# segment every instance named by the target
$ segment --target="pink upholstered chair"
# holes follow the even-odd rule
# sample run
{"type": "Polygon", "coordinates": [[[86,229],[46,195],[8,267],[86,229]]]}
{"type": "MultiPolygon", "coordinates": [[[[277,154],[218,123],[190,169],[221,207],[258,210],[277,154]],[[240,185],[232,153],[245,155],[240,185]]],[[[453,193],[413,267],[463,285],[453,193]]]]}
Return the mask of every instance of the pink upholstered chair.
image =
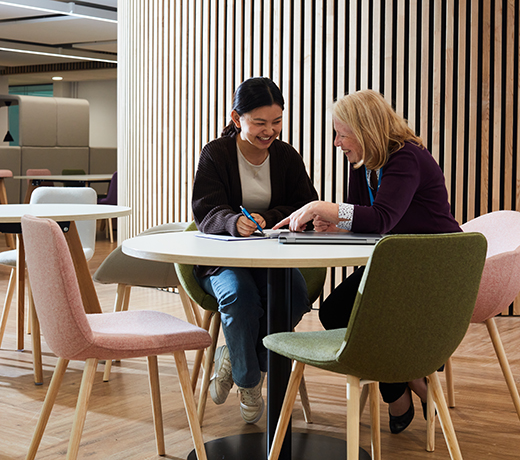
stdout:
{"type": "MultiPolygon", "coordinates": [[[[507,309],[520,292],[520,212],[512,211],[495,211],[476,218],[460,226],[464,232],[479,232],[485,235],[488,242],[487,255],[475,308],[471,322],[476,323],[484,322],[487,328],[517,413],[520,419],[520,397],[494,318],[498,314],[507,309]]],[[[454,387],[452,374],[451,357],[445,368],[448,397],[448,403],[449,407],[455,407],[454,387]]],[[[430,445],[426,450],[433,450],[433,433],[429,431],[428,436],[430,445]]],[[[433,430],[433,421],[429,418],[428,422],[429,430],[433,430]]]]}
{"type": "Polygon", "coordinates": [[[184,401],[197,456],[199,460],[207,459],[198,418],[184,350],[196,350],[210,346],[211,338],[205,330],[162,312],[152,311],[130,311],[101,314],[86,314],[84,308],[68,246],[59,226],[53,220],[24,216],[21,221],[25,245],[27,265],[36,310],[44,337],[52,351],[59,357],[30,446],[26,459],[34,459],[53,406],[69,360],[86,360],[66,459],[76,459],[98,360],[105,360],[147,356],[158,454],[165,455],[157,361],[157,355],[173,353],[176,363],[184,401]]]}

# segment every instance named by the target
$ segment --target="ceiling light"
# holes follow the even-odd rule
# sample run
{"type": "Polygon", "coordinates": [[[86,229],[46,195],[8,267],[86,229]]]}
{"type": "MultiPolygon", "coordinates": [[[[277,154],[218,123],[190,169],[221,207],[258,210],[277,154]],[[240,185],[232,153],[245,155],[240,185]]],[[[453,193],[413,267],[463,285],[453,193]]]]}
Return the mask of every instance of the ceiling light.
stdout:
{"type": "Polygon", "coordinates": [[[63,80],[63,77],[59,76],[56,76],[52,77],[52,80],[57,81],[59,81],[63,80]]]}
{"type": "Polygon", "coordinates": [[[20,0],[14,1],[4,0],[0,0],[0,4],[10,6],[57,14],[63,14],[69,16],[93,20],[108,22],[117,24],[117,14],[116,12],[85,6],[77,5],[73,2],[60,2],[49,0],[20,0]]]}
{"type": "Polygon", "coordinates": [[[105,62],[108,63],[117,64],[117,59],[107,59],[68,54],[53,53],[40,51],[4,47],[0,46],[0,51],[14,52],[18,53],[38,55],[64,58],[69,59],[73,59],[85,61],[105,62]]]}

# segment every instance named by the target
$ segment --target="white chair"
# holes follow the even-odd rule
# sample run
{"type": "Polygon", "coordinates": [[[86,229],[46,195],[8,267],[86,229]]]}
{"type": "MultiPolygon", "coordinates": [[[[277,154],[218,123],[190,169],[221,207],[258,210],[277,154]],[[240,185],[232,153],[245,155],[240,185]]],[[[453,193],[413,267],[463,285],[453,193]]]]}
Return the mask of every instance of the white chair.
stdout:
{"type": "MultiPolygon", "coordinates": [[[[70,203],[93,204],[97,204],[97,195],[94,189],[87,187],[66,188],[62,187],[38,187],[33,191],[30,201],[31,204],[43,203],[70,203]]],[[[0,320],[0,346],[1,346],[14,293],[16,282],[16,276],[17,254],[16,250],[9,250],[0,253],[0,264],[12,267],[7,289],[2,316],[0,320]]],[[[90,221],[81,221],[75,222],[87,262],[93,257],[95,248],[96,224],[96,220],[90,221]]],[[[35,331],[38,337],[33,336],[33,354],[35,378],[35,384],[42,384],[41,353],[39,349],[39,331],[35,331]]],[[[30,288],[28,286],[29,302],[29,309],[33,308],[32,303],[32,296],[30,288]]]]}

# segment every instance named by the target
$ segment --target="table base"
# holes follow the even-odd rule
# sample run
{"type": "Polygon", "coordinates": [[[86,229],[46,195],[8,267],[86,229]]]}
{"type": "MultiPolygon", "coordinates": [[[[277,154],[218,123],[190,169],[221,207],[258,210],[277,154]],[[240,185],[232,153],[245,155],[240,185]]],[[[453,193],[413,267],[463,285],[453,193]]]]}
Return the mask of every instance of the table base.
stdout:
{"type": "MultiPolygon", "coordinates": [[[[266,433],[251,433],[231,436],[217,439],[205,443],[207,454],[209,460],[245,460],[266,460],[266,433]]],[[[344,460],[346,457],[346,442],[340,439],[322,435],[292,432],[292,458],[300,460],[314,460],[325,457],[329,460],[344,460]]],[[[371,460],[370,455],[364,450],[360,448],[359,455],[359,460],[371,460]]],[[[194,450],[188,455],[187,460],[198,460],[194,450]]]]}

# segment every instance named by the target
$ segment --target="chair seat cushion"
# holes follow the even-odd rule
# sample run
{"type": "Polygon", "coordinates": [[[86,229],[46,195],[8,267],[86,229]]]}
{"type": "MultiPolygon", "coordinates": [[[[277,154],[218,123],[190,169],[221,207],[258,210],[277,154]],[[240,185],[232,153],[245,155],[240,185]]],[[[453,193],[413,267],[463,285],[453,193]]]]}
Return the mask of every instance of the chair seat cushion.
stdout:
{"type": "Polygon", "coordinates": [[[308,364],[321,368],[334,371],[338,365],[336,358],[345,338],[346,328],[323,331],[277,333],[266,336],[263,340],[264,345],[269,349],[283,356],[308,364]]]}
{"type": "Polygon", "coordinates": [[[163,312],[151,311],[127,311],[101,314],[88,314],[87,318],[93,333],[93,339],[90,346],[72,356],[67,356],[66,359],[85,359],[93,357],[100,359],[118,359],[136,357],[151,356],[169,353],[178,350],[195,350],[208,347],[211,342],[211,338],[207,331],[163,312]]]}

